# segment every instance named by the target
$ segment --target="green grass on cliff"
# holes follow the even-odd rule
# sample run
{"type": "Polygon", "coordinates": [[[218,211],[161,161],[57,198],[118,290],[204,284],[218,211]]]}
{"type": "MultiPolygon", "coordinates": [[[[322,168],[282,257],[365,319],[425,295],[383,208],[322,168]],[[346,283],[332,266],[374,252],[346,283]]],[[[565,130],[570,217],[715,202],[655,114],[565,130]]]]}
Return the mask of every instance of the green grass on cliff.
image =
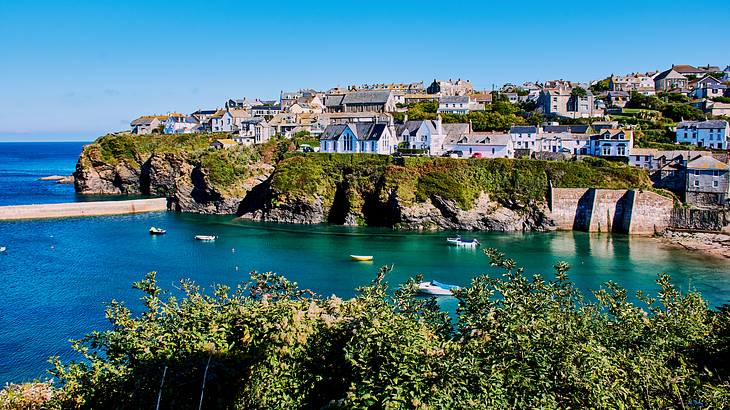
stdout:
{"type": "Polygon", "coordinates": [[[157,134],[141,135],[136,135],[125,133],[105,135],[97,139],[89,148],[99,148],[101,156],[105,162],[114,163],[120,160],[125,160],[131,163],[136,163],[140,157],[148,157],[152,154],[191,152],[207,149],[210,143],[216,138],[227,138],[226,134],[215,133],[203,134],[188,134],[166,135],[157,134]]]}
{"type": "Polygon", "coordinates": [[[549,179],[557,187],[591,187],[609,189],[650,188],[651,184],[645,172],[639,169],[598,160],[580,161],[549,161],[494,159],[406,158],[398,165],[390,157],[373,155],[323,154],[295,155],[278,164],[271,185],[277,193],[311,199],[318,196],[328,203],[332,201],[338,186],[346,182],[350,190],[362,189],[360,194],[372,194],[378,186],[382,188],[381,196],[395,188],[400,200],[407,204],[423,202],[434,195],[457,202],[462,209],[470,209],[481,192],[487,193],[494,199],[519,202],[542,201],[547,195],[549,179]]]}

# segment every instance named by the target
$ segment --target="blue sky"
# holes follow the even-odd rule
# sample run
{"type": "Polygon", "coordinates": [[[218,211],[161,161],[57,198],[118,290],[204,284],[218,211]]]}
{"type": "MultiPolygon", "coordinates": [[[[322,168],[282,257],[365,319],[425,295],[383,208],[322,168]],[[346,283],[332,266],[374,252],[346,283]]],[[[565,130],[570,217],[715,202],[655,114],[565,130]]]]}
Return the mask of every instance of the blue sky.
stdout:
{"type": "Polygon", "coordinates": [[[280,90],[310,87],[319,89],[369,82],[394,82],[429,81],[435,78],[468,78],[479,88],[489,89],[494,85],[560,78],[585,81],[615,73],[668,68],[672,63],[730,65],[730,7],[722,7],[722,2],[634,1],[591,2],[583,1],[526,2],[490,1],[320,1],[295,2],[211,1],[0,1],[0,140],[32,141],[53,139],[90,140],[105,132],[124,129],[137,115],[218,107],[229,97],[276,98],[280,90]]]}

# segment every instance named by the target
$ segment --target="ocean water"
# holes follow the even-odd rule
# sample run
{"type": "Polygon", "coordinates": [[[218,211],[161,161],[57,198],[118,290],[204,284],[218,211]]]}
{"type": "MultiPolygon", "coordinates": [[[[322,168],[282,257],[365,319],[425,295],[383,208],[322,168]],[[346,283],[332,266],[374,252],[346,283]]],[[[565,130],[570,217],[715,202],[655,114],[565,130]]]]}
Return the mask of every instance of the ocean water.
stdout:
{"type": "MultiPolygon", "coordinates": [[[[247,279],[251,270],[277,272],[323,295],[353,296],[355,288],[372,280],[381,265],[394,265],[388,280],[394,286],[421,272],[426,278],[466,286],[472,277],[483,273],[497,274],[480,250],[458,249],[446,245],[445,238],[454,232],[426,233],[404,232],[374,228],[355,228],[323,225],[305,226],[243,222],[229,216],[211,216],[162,212],[136,215],[11,222],[0,222],[0,246],[7,246],[7,251],[0,255],[0,276],[5,280],[0,289],[0,383],[46,377],[47,357],[57,355],[67,360],[75,357],[68,342],[93,330],[105,329],[104,305],[112,299],[122,300],[134,309],[140,309],[139,293],[131,288],[131,283],[142,278],[148,271],[157,271],[159,283],[174,292],[179,278],[190,278],[207,288],[216,283],[234,284],[247,279]],[[373,263],[358,263],[349,260],[348,254],[374,255],[373,263]],[[198,234],[218,235],[219,239],[211,244],[193,240],[198,234]],[[149,226],[158,226],[169,230],[165,236],[149,236],[149,226]]],[[[617,282],[632,291],[656,292],[655,275],[667,271],[682,290],[699,290],[714,307],[730,300],[730,264],[726,261],[662,246],[652,239],[619,235],[557,232],[553,233],[488,233],[464,234],[479,238],[486,246],[503,250],[533,273],[552,274],[552,265],[561,260],[573,265],[568,274],[582,290],[595,289],[608,280],[617,282]]],[[[456,302],[452,297],[440,300],[445,309],[454,310],[456,302]]],[[[44,196],[22,193],[28,198],[35,197],[39,203],[44,196]]]]}
{"type": "Polygon", "coordinates": [[[77,200],[73,186],[69,184],[58,184],[54,181],[39,181],[39,178],[52,175],[70,175],[75,170],[75,165],[84,143],[80,142],[24,143],[15,143],[1,142],[0,147],[0,205],[15,205],[39,203],[55,203],[72,202],[77,200]]]}

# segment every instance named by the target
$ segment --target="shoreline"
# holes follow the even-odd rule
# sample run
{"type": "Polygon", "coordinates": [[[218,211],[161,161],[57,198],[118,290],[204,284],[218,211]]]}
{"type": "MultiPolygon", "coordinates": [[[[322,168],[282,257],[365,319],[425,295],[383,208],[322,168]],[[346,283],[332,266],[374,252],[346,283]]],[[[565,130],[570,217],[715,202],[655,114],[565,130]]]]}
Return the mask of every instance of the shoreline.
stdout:
{"type": "Polygon", "coordinates": [[[658,242],[666,246],[692,252],[698,252],[711,257],[728,260],[730,257],[730,234],[721,232],[716,233],[698,232],[689,232],[668,230],[661,236],[657,238],[658,242]]]}
{"type": "Polygon", "coordinates": [[[7,221],[41,219],[96,216],[129,214],[164,211],[168,210],[168,198],[154,198],[152,199],[142,199],[115,201],[78,202],[68,203],[0,206],[0,221],[7,221]]]}

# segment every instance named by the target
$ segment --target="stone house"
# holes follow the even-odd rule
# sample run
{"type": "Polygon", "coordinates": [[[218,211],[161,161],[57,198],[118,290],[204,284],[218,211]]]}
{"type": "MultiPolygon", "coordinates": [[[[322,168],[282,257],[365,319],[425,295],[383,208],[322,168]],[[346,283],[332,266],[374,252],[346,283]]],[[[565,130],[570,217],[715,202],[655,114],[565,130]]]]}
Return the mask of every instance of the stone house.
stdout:
{"type": "Polygon", "coordinates": [[[654,77],[655,89],[657,92],[674,90],[685,90],[688,86],[689,81],[686,76],[676,71],[672,68],[661,73],[654,77]]]}
{"type": "Polygon", "coordinates": [[[351,123],[349,124],[332,124],[328,125],[320,136],[320,152],[327,153],[372,153],[390,155],[397,149],[397,139],[395,133],[395,129],[392,124],[380,123],[351,123]]]}
{"type": "Polygon", "coordinates": [[[606,101],[608,106],[614,108],[621,108],[625,107],[630,98],[629,92],[623,91],[609,91],[606,97],[606,101]]]}
{"type": "Polygon", "coordinates": [[[686,144],[695,145],[699,147],[704,147],[718,149],[728,149],[728,143],[729,127],[727,121],[721,120],[707,120],[705,121],[684,121],[679,123],[676,128],[676,142],[686,144]]]}
{"type": "Polygon", "coordinates": [[[538,105],[544,114],[549,115],[554,115],[573,118],[585,118],[599,116],[603,115],[603,110],[596,109],[596,104],[595,99],[591,91],[587,90],[585,96],[572,95],[572,88],[552,88],[542,90],[538,99],[538,105]]]}
{"type": "Polygon", "coordinates": [[[689,204],[703,206],[708,206],[723,205],[727,203],[730,190],[730,166],[710,156],[703,156],[688,162],[686,168],[687,180],[685,201],[689,204]]]}
{"type": "Polygon", "coordinates": [[[434,79],[432,83],[427,87],[426,92],[429,94],[437,94],[443,96],[461,96],[471,94],[474,92],[474,86],[467,80],[457,79],[456,81],[450,80],[438,80],[434,79]]]}
{"type": "Polygon", "coordinates": [[[141,135],[150,134],[154,131],[158,129],[164,123],[168,116],[141,116],[130,123],[131,129],[131,134],[141,135]]]}

